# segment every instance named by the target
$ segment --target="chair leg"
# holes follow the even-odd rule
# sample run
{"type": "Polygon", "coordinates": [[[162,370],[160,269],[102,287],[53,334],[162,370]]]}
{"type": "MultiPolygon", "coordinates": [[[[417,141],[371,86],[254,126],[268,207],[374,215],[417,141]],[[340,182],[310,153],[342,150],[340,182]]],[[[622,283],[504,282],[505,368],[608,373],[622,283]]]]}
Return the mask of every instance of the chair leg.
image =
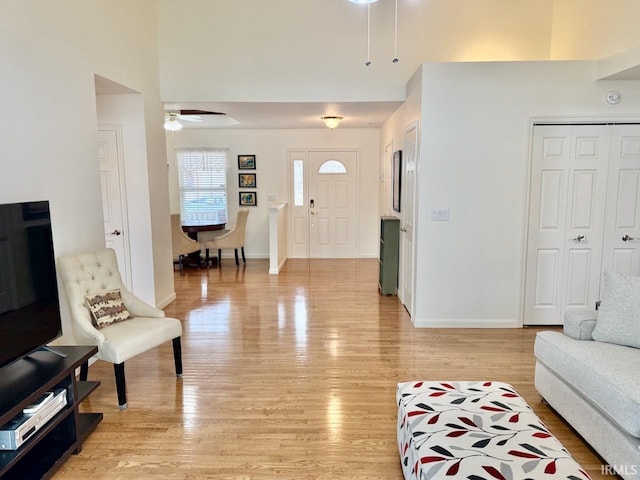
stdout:
{"type": "Polygon", "coordinates": [[[179,268],[179,272],[182,273],[183,269],[184,255],[179,255],[178,258],[179,268]]]}
{"type": "Polygon", "coordinates": [[[176,377],[182,377],[183,370],[182,365],[181,342],[181,337],[177,337],[172,340],[173,344],[174,361],[175,365],[176,377]]]}
{"type": "Polygon", "coordinates": [[[244,251],[244,246],[242,246],[241,249],[242,256],[243,262],[244,263],[246,264],[245,252],[244,251]]]}
{"type": "Polygon", "coordinates": [[[116,384],[118,400],[118,405],[120,409],[127,409],[126,390],[126,384],[125,375],[124,362],[119,364],[114,364],[114,368],[115,374],[116,384]]]}
{"type": "Polygon", "coordinates": [[[235,257],[235,262],[237,266],[239,266],[238,249],[236,249],[238,248],[234,249],[235,257]]]}
{"type": "Polygon", "coordinates": [[[221,267],[221,249],[218,249],[218,266],[221,267]]]}
{"type": "Polygon", "coordinates": [[[87,381],[88,377],[88,361],[87,361],[83,363],[80,368],[80,381],[87,381]]]}

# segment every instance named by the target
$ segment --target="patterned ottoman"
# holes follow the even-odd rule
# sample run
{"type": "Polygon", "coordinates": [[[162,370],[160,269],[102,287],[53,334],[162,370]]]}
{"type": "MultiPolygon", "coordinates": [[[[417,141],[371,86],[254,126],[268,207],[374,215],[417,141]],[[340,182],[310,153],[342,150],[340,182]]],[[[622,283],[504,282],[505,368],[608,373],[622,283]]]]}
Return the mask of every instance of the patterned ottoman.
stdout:
{"type": "Polygon", "coordinates": [[[510,385],[498,382],[426,382],[399,382],[397,390],[398,414],[398,446],[405,480],[423,480],[461,478],[472,480],[491,480],[558,479],[585,480],[590,478],[562,445],[547,429],[526,403],[510,385]]]}

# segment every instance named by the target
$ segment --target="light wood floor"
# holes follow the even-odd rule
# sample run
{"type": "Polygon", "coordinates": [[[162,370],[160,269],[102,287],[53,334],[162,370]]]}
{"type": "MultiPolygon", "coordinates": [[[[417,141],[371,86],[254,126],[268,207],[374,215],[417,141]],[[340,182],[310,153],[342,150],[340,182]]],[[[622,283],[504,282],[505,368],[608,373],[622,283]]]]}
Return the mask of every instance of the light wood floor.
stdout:
{"type": "Polygon", "coordinates": [[[289,260],[280,276],[267,275],[268,261],[252,260],[238,270],[232,260],[224,259],[222,268],[206,270],[186,269],[184,274],[175,273],[177,300],[165,309],[167,314],[184,320],[183,348],[184,378],[175,379],[170,343],[126,362],[129,409],[120,412],[117,407],[112,365],[100,360],[89,369],[89,378],[100,380],[101,385],[82,406],[87,411],[104,411],[104,420],[86,442],[82,453],[67,460],[54,479],[297,479],[402,480],[396,441],[396,415],[395,390],[397,382],[411,380],[499,380],[512,384],[593,478],[606,478],[600,474],[602,461],[541,400],[533,385],[533,341],[537,329],[415,329],[396,297],[383,297],[377,293],[377,262],[373,260],[289,260]]]}

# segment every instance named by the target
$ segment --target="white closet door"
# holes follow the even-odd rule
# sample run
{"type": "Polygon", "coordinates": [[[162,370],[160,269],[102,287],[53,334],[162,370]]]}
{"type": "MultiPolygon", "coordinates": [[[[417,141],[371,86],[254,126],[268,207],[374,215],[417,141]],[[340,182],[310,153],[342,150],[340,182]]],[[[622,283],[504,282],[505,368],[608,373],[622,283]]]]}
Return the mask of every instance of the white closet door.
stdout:
{"type": "Polygon", "coordinates": [[[611,270],[626,275],[640,276],[640,125],[616,125],[611,128],[611,152],[609,164],[608,187],[602,267],[602,271],[611,270]]]}
{"type": "Polygon", "coordinates": [[[524,325],[562,324],[564,312],[570,309],[583,309],[592,308],[598,298],[599,290],[609,147],[607,126],[535,126],[534,131],[532,158],[531,188],[525,293],[524,325]]]}

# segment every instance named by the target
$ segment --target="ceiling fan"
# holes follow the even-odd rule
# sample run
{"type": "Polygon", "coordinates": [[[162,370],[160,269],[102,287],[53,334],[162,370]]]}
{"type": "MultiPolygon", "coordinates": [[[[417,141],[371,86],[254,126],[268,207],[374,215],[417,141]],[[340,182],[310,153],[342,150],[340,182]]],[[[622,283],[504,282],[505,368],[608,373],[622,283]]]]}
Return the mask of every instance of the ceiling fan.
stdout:
{"type": "Polygon", "coordinates": [[[165,116],[164,129],[171,131],[176,131],[183,128],[181,121],[197,123],[203,122],[202,115],[225,115],[224,113],[193,109],[183,109],[179,110],[165,111],[165,116]]]}

